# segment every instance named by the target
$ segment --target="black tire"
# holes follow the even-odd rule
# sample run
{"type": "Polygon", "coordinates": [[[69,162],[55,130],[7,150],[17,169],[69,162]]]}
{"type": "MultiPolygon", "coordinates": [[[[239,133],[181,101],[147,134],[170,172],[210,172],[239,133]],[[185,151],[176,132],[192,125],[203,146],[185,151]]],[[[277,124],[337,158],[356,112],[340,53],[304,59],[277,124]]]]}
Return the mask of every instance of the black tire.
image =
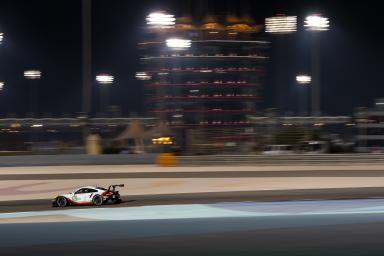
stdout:
{"type": "Polygon", "coordinates": [[[94,199],[92,200],[94,205],[99,206],[101,206],[103,203],[103,199],[100,195],[96,195],[92,198],[94,199]]]}
{"type": "Polygon", "coordinates": [[[56,205],[59,207],[64,207],[68,206],[68,201],[65,197],[61,196],[59,197],[57,197],[56,200],[56,205]]]}

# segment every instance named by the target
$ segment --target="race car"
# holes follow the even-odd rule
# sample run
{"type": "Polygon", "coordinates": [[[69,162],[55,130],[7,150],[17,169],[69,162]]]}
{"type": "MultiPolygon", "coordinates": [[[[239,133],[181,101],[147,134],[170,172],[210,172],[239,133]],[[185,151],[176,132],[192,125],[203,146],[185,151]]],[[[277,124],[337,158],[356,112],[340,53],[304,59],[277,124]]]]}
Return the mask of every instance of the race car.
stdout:
{"type": "Polygon", "coordinates": [[[71,205],[91,205],[100,206],[103,204],[113,203],[114,204],[121,203],[122,201],[119,193],[116,189],[116,187],[124,187],[124,184],[119,184],[115,185],[111,185],[106,189],[102,187],[92,186],[88,186],[80,188],[71,193],[59,195],[54,199],[52,201],[52,207],[65,207],[71,205]]]}

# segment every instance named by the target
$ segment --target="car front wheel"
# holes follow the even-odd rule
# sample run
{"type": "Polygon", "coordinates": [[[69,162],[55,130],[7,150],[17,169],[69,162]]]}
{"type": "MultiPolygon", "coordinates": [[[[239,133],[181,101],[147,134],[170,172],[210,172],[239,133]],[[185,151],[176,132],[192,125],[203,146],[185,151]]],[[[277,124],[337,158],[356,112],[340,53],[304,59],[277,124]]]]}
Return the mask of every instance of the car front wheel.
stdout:
{"type": "Polygon", "coordinates": [[[68,200],[64,197],[61,196],[56,199],[56,203],[58,207],[66,207],[68,204],[68,200]]]}

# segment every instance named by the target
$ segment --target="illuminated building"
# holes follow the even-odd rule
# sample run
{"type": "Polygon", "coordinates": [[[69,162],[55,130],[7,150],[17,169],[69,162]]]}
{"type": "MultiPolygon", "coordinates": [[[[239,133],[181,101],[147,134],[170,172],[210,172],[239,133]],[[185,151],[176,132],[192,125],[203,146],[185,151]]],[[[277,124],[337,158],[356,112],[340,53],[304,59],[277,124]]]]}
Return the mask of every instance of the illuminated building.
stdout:
{"type": "Polygon", "coordinates": [[[147,22],[150,17],[161,17],[157,26],[153,18],[146,28],[145,40],[139,44],[141,52],[141,68],[135,77],[143,82],[145,90],[146,108],[148,115],[154,116],[164,121],[188,144],[186,148],[195,150],[197,145],[207,148],[219,148],[226,145],[239,146],[250,137],[246,133],[252,125],[248,119],[248,115],[254,115],[256,111],[256,104],[260,97],[260,90],[263,84],[264,66],[267,60],[266,50],[270,44],[261,37],[262,26],[255,25],[251,18],[241,18],[230,16],[222,19],[212,16],[207,16],[200,24],[194,21],[189,16],[173,20],[171,15],[162,13],[148,15],[147,22]],[[164,22],[165,16],[170,21],[164,22]]]}
{"type": "Polygon", "coordinates": [[[357,133],[358,133],[356,137],[357,149],[358,152],[369,152],[384,153],[384,99],[381,98],[376,100],[374,107],[369,109],[365,108],[358,109],[355,114],[355,119],[357,126],[357,133]]]}

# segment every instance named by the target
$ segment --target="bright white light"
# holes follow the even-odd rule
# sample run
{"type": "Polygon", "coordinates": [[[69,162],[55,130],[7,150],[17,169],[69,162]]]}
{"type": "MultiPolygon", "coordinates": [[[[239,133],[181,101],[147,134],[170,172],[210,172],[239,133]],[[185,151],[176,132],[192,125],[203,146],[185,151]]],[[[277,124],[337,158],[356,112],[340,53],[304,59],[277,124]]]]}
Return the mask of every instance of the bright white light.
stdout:
{"type": "Polygon", "coordinates": [[[311,81],[311,76],[305,75],[297,75],[296,77],[296,81],[300,84],[309,84],[311,81]]]}
{"type": "Polygon", "coordinates": [[[152,13],[151,13],[146,17],[147,25],[149,25],[156,28],[169,28],[174,26],[175,24],[175,19],[174,15],[169,14],[162,12],[154,12],[152,13]]]}
{"type": "Polygon", "coordinates": [[[151,78],[151,76],[145,72],[137,72],[135,75],[136,79],[141,80],[150,80],[151,78]]]}
{"type": "Polygon", "coordinates": [[[0,44],[2,44],[4,38],[4,34],[2,33],[0,33],[0,44]]]}
{"type": "Polygon", "coordinates": [[[34,124],[30,126],[33,128],[43,127],[43,125],[41,124],[34,124]]]}
{"type": "Polygon", "coordinates": [[[0,91],[2,91],[4,86],[4,82],[0,82],[0,91]]]}
{"type": "Polygon", "coordinates": [[[314,31],[325,31],[329,29],[329,19],[320,15],[316,14],[317,15],[311,15],[307,17],[306,16],[304,27],[308,28],[307,29],[307,30],[314,31]]]}
{"type": "Polygon", "coordinates": [[[275,17],[270,17],[265,19],[265,25],[267,34],[268,33],[274,33],[279,34],[292,33],[297,31],[297,16],[273,16],[275,17]]]}
{"type": "Polygon", "coordinates": [[[173,48],[176,49],[183,49],[191,47],[191,40],[182,39],[176,38],[170,38],[172,39],[167,39],[166,42],[167,47],[173,48]]]}
{"type": "Polygon", "coordinates": [[[96,77],[96,81],[101,84],[112,84],[114,80],[114,77],[112,75],[102,74],[101,75],[97,75],[96,77]]]}
{"type": "Polygon", "coordinates": [[[37,70],[26,70],[28,71],[24,71],[24,77],[27,79],[40,79],[41,77],[41,71],[37,70]]]}

